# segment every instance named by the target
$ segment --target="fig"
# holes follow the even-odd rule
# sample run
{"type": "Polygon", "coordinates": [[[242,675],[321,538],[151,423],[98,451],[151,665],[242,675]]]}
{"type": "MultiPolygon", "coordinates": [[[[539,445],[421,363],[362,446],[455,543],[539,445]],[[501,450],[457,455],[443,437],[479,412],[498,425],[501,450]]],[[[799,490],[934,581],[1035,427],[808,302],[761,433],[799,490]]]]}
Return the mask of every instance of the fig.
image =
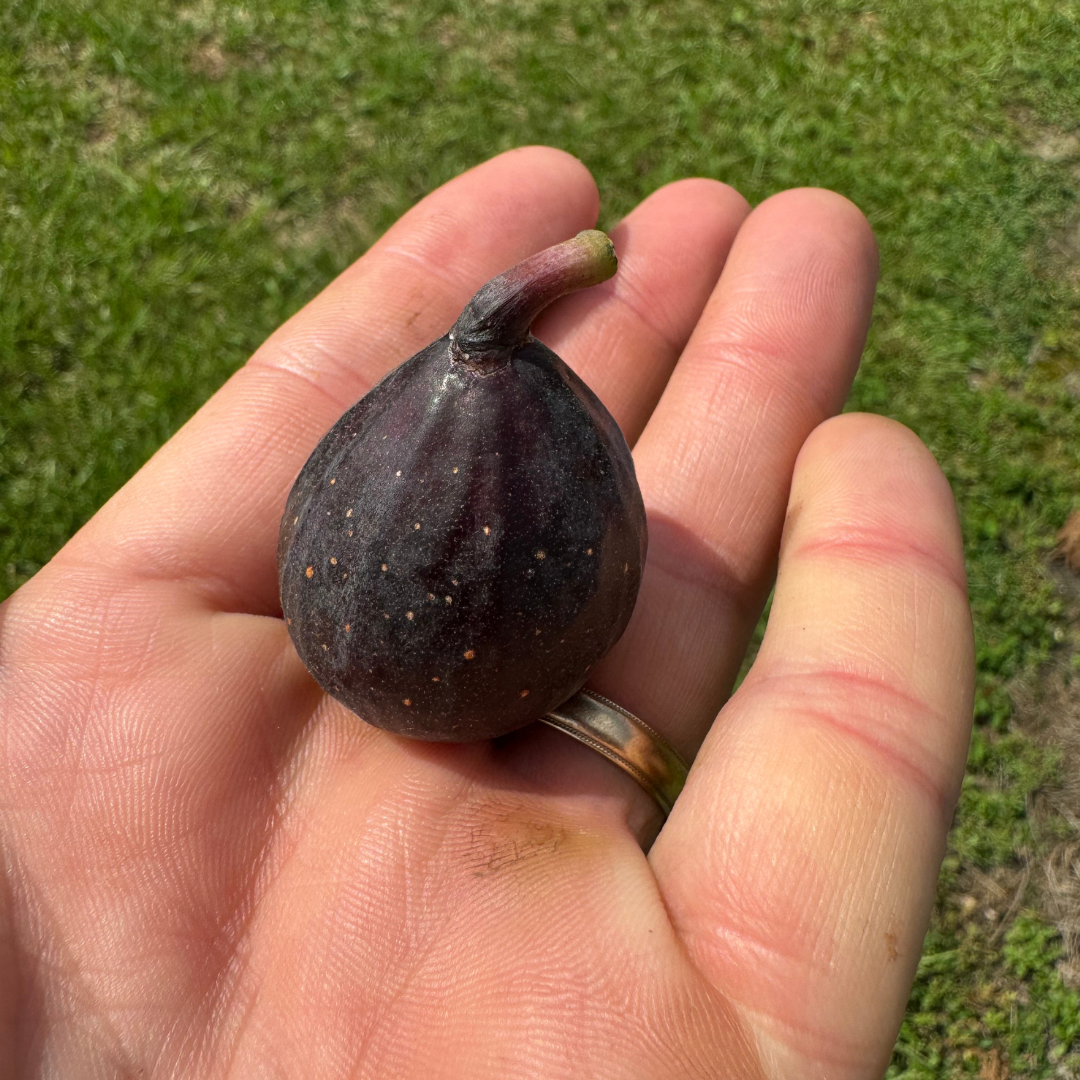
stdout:
{"type": "Polygon", "coordinates": [[[613,418],[589,387],[529,331],[535,316],[558,296],[608,279],[616,270],[615,252],[606,234],[592,229],[527,259],[481,287],[447,334],[402,363],[345,413],[318,445],[294,482],[283,516],[277,552],[282,610],[299,656],[321,687],[370,724],[419,739],[461,741],[497,737],[534,721],[575,693],[625,629],[636,601],[647,544],[645,513],[628,446],[613,418]]]}

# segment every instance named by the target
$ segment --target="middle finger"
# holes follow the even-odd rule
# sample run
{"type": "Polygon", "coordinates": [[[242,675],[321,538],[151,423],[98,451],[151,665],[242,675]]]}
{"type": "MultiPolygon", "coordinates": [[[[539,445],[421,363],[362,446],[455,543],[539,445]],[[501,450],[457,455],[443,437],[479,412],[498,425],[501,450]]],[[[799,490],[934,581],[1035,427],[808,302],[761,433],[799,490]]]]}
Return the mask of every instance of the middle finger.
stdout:
{"type": "Polygon", "coordinates": [[[740,229],[719,282],[635,450],[635,462],[649,519],[649,551],[638,602],[625,635],[592,674],[589,684],[661,731],[688,757],[692,756],[732,686],[771,580],[795,457],[811,430],[842,407],[857,368],[869,322],[877,274],[877,249],[869,224],[853,204],[831,192],[803,188],[776,195],[755,209],[740,229]]]}

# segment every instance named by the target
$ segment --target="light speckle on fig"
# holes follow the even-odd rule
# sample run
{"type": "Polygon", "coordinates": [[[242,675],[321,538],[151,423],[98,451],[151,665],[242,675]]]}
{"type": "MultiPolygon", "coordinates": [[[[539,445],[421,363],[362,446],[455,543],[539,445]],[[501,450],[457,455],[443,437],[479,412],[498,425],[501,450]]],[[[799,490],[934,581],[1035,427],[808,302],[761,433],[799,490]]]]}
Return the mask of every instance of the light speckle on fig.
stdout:
{"type": "Polygon", "coordinates": [[[524,689],[520,691],[519,697],[524,698],[529,695],[529,689],[524,689]]]}
{"type": "Polygon", "coordinates": [[[452,470],[453,474],[457,474],[459,472],[459,468],[455,466],[452,470]]]}
{"type": "Polygon", "coordinates": [[[401,471],[400,469],[396,471],[395,475],[399,477],[402,475],[401,471]]]}
{"type": "Polygon", "coordinates": [[[328,645],[325,643],[322,644],[322,649],[325,651],[329,650],[328,649],[328,645]]]}
{"type": "Polygon", "coordinates": [[[354,533],[354,531],[350,529],[347,533],[348,537],[352,537],[354,533]]]}
{"type": "Polygon", "coordinates": [[[314,571],[313,566],[308,566],[305,571],[305,576],[309,579],[313,578],[314,571]]]}
{"type": "Polygon", "coordinates": [[[336,557],[331,557],[330,560],[331,565],[335,565],[336,566],[338,561],[336,557]]]}
{"type": "Polygon", "coordinates": [[[588,548],[586,554],[590,556],[594,555],[593,554],[593,548],[589,547],[591,548],[588,548]]]}
{"type": "Polygon", "coordinates": [[[414,612],[410,610],[406,612],[406,616],[407,620],[412,621],[414,620],[414,612]]]}
{"type": "Polygon", "coordinates": [[[294,517],[293,522],[294,527],[298,522],[298,515],[294,517]]]}
{"type": "Polygon", "coordinates": [[[287,623],[288,625],[292,625],[292,620],[291,618],[287,618],[287,623]]]}
{"type": "Polygon", "coordinates": [[[419,522],[415,522],[413,526],[414,530],[419,530],[421,527],[421,523],[419,522]]]}
{"type": "Polygon", "coordinates": [[[454,578],[453,580],[452,578],[452,585],[457,586],[461,583],[458,579],[454,578]]]}
{"type": "Polygon", "coordinates": [[[384,612],[383,615],[384,619],[389,619],[390,617],[389,613],[384,612]]]}
{"type": "Polygon", "coordinates": [[[427,593],[427,600],[432,601],[436,599],[435,594],[431,593],[427,593]]]}
{"type": "Polygon", "coordinates": [[[543,550],[538,550],[535,555],[536,559],[543,561],[546,557],[546,552],[543,550]]]}
{"type": "Polygon", "coordinates": [[[409,708],[412,704],[412,700],[408,698],[404,698],[406,699],[403,699],[403,704],[409,708]]]}
{"type": "Polygon", "coordinates": [[[388,565],[386,563],[382,563],[381,566],[381,571],[385,573],[388,569],[388,565]]]}
{"type": "Polygon", "coordinates": [[[474,649],[468,649],[464,651],[463,655],[466,660],[470,660],[474,659],[476,654],[474,649]]]}
{"type": "Polygon", "coordinates": [[[331,478],[329,482],[332,485],[336,484],[336,478],[331,478]]]}
{"type": "Polygon", "coordinates": [[[491,533],[491,527],[486,524],[483,528],[483,532],[485,536],[489,536],[491,533]]]}
{"type": "Polygon", "coordinates": [[[344,629],[347,634],[351,631],[351,624],[345,624],[344,629]]]}
{"type": "Polygon", "coordinates": [[[448,604],[452,604],[452,598],[450,595],[446,595],[448,596],[445,596],[445,603],[448,604]]]}
{"type": "Polygon", "coordinates": [[[353,513],[353,512],[352,508],[348,509],[345,516],[348,518],[352,517],[353,513]]]}
{"type": "Polygon", "coordinates": [[[435,676],[431,678],[433,682],[441,682],[441,678],[439,676],[435,676]]]}
{"type": "Polygon", "coordinates": [[[342,575],[342,580],[346,580],[348,577],[348,572],[343,572],[342,575]]]}

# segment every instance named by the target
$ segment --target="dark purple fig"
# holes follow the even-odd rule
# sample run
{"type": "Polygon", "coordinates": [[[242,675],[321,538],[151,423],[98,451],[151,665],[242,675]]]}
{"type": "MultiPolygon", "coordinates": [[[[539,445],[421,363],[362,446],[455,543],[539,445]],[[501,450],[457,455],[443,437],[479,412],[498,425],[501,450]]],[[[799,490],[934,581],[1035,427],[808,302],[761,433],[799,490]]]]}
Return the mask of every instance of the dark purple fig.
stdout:
{"type": "Polygon", "coordinates": [[[296,649],[319,684],[366,721],[394,732],[423,739],[458,741],[495,737],[530,723],[571,696],[624,631],[636,600],[647,543],[645,514],[628,447],[613,419],[595,395],[554,353],[528,333],[535,315],[561,294],[608,279],[616,270],[615,251],[604,233],[588,230],[525,261],[483,286],[448,333],[392,371],[337,422],[311,455],[290,493],[280,532],[278,559],[282,605],[296,649]]]}

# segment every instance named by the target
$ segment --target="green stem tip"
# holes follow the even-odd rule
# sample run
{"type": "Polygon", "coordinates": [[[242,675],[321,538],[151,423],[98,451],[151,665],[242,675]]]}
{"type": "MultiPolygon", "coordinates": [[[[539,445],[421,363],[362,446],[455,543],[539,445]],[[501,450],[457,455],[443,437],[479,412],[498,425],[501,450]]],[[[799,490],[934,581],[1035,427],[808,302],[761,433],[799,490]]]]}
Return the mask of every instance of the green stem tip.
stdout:
{"type": "Polygon", "coordinates": [[[478,369],[491,370],[509,360],[509,353],[528,339],[531,324],[544,308],[565,294],[603,282],[613,276],[617,268],[617,259],[611,239],[600,230],[584,230],[572,239],[545,249],[516,265],[483,286],[463,310],[450,332],[454,358],[478,369]]]}

